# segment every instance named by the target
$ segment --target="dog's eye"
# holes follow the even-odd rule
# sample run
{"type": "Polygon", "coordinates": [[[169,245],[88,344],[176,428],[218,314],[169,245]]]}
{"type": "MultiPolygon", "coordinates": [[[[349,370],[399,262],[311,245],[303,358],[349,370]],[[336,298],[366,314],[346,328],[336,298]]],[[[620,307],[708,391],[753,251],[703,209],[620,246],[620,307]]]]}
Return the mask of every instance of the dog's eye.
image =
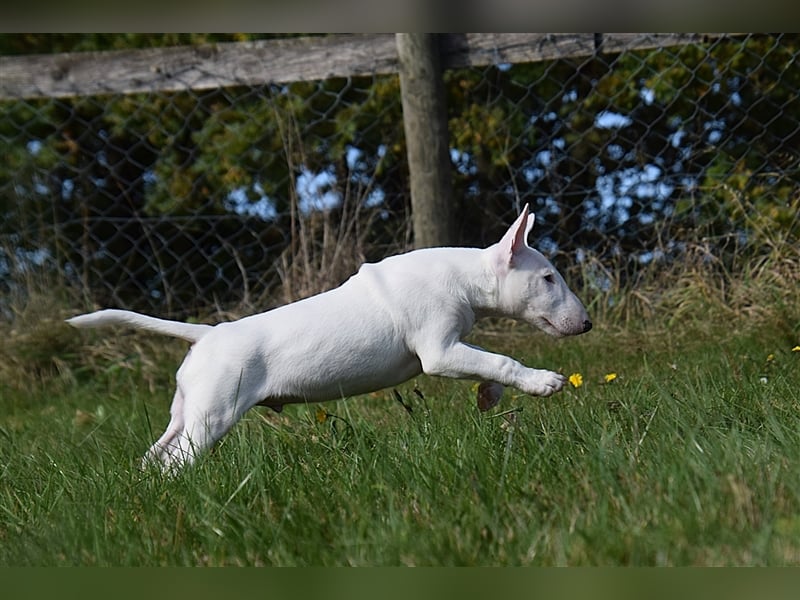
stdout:
{"type": "Polygon", "coordinates": [[[547,273],[544,277],[545,281],[550,284],[554,284],[555,283],[555,279],[553,274],[551,273],[547,273]]]}

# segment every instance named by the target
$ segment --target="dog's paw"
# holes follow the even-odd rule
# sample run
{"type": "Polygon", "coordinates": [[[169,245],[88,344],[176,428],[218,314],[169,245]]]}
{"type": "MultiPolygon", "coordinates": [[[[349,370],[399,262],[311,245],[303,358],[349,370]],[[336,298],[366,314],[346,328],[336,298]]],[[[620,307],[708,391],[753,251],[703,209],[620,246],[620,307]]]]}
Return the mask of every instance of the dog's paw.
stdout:
{"type": "Polygon", "coordinates": [[[523,390],[532,395],[547,397],[561,390],[567,382],[567,378],[561,374],[545,370],[533,370],[528,383],[530,388],[523,390]]]}
{"type": "Polygon", "coordinates": [[[477,404],[480,411],[486,411],[498,404],[503,394],[504,389],[504,385],[494,382],[484,381],[479,384],[477,392],[477,404]]]}

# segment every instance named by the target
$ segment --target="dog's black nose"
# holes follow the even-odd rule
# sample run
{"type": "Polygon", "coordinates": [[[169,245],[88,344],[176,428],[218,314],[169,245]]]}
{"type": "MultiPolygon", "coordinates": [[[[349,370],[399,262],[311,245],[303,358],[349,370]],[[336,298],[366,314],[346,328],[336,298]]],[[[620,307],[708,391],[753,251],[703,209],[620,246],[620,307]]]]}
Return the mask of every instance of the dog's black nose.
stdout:
{"type": "Polygon", "coordinates": [[[589,332],[592,328],[592,322],[588,320],[585,320],[583,324],[583,333],[589,332]]]}

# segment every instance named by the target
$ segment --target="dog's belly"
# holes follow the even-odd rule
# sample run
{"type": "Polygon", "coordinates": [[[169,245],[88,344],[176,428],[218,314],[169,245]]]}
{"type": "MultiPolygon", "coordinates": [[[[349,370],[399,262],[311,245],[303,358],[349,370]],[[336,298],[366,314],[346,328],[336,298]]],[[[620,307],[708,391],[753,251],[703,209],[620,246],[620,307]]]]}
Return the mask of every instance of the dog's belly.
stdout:
{"type": "Polygon", "coordinates": [[[405,336],[399,331],[391,318],[368,303],[363,295],[344,301],[329,293],[277,309],[252,320],[244,319],[236,324],[246,345],[252,346],[245,354],[249,356],[260,355],[260,359],[250,362],[251,368],[260,373],[245,373],[244,380],[260,380],[259,404],[275,407],[294,402],[314,402],[341,399],[397,385],[423,372],[420,360],[408,346],[405,336]]]}
{"type": "Polygon", "coordinates": [[[421,373],[422,367],[417,357],[412,357],[408,360],[391,364],[383,363],[373,363],[365,359],[357,367],[343,373],[325,373],[325,369],[320,365],[309,365],[320,369],[304,380],[294,380],[277,395],[268,395],[260,404],[273,407],[299,402],[324,402],[328,400],[338,400],[371,392],[397,385],[421,373]]]}
{"type": "Polygon", "coordinates": [[[419,358],[401,347],[390,348],[360,347],[356,345],[346,345],[334,348],[322,342],[313,354],[299,356],[289,352],[270,359],[266,381],[266,392],[264,404],[271,405],[274,398],[278,403],[303,402],[314,402],[341,399],[370,392],[397,385],[421,373],[422,367],[419,358]],[[286,368],[293,364],[296,368],[286,368]]]}

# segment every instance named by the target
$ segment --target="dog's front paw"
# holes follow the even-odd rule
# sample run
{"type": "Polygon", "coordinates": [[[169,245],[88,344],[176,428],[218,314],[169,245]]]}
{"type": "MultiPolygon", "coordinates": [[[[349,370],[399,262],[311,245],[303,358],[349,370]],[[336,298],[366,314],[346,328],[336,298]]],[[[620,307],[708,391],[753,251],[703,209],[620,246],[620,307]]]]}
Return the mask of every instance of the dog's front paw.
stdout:
{"type": "Polygon", "coordinates": [[[529,386],[525,391],[531,395],[547,397],[561,390],[567,382],[567,378],[561,374],[545,370],[533,370],[528,382],[529,386]]]}
{"type": "Polygon", "coordinates": [[[479,384],[477,392],[477,404],[480,411],[486,411],[498,404],[503,394],[504,389],[504,385],[494,382],[483,381],[479,384]]]}

